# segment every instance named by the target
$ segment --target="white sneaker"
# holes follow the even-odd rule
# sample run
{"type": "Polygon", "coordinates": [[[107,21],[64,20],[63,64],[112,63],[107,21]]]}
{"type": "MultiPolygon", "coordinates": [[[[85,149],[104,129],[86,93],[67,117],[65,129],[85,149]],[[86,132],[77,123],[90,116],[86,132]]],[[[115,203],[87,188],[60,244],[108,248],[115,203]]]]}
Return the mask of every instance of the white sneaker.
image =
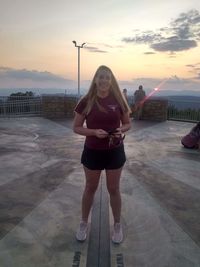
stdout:
{"type": "Polygon", "coordinates": [[[81,221],[78,229],[76,233],[76,239],[79,241],[85,241],[87,237],[88,224],[86,222],[82,221],[81,221]]]}
{"type": "Polygon", "coordinates": [[[122,242],[123,240],[123,234],[122,227],[120,223],[115,223],[113,229],[112,238],[112,242],[118,244],[122,242]]]}

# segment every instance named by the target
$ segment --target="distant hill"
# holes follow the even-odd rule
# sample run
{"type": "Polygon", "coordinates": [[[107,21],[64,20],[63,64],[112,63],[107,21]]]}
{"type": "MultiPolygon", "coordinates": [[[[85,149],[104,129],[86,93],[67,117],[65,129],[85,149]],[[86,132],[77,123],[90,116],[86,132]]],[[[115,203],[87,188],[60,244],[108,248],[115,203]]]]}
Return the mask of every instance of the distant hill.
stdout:
{"type": "MultiPolygon", "coordinates": [[[[17,88],[0,88],[0,96],[8,96],[12,93],[15,93],[20,91],[22,92],[31,91],[35,93],[36,95],[41,94],[64,94],[77,94],[77,88],[70,89],[48,88],[21,88],[23,89],[17,88]]],[[[200,88],[199,91],[190,91],[170,90],[159,90],[154,92],[153,96],[159,97],[174,96],[195,96],[200,97],[200,88]]],[[[88,91],[84,88],[81,88],[81,94],[84,94],[88,91]]],[[[146,89],[146,93],[147,95],[151,93],[152,93],[152,89],[146,89]]],[[[128,95],[131,97],[133,97],[133,91],[129,91],[128,89],[128,95]]]]}
{"type": "MultiPolygon", "coordinates": [[[[193,96],[200,97],[200,88],[199,91],[194,91],[190,90],[192,91],[187,90],[189,91],[184,90],[186,91],[174,90],[162,90],[154,91],[156,92],[152,95],[155,96],[161,97],[164,96],[185,96],[183,97],[193,96]]],[[[153,91],[151,90],[149,90],[146,93],[148,94],[153,91]]]]}
{"type": "Polygon", "coordinates": [[[168,96],[169,103],[177,108],[182,110],[183,109],[187,109],[189,108],[198,110],[199,109],[200,111],[200,96],[183,95],[181,96],[173,95],[175,96],[168,96]]]}

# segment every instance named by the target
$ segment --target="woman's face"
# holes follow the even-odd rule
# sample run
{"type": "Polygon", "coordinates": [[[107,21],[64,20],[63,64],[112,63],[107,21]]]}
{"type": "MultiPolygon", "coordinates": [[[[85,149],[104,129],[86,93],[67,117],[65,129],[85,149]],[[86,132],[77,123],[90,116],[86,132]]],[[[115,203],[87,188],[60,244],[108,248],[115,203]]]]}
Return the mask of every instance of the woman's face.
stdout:
{"type": "Polygon", "coordinates": [[[97,91],[100,93],[108,93],[111,85],[111,74],[110,72],[105,70],[101,70],[97,75],[95,81],[97,87],[97,91]]]}

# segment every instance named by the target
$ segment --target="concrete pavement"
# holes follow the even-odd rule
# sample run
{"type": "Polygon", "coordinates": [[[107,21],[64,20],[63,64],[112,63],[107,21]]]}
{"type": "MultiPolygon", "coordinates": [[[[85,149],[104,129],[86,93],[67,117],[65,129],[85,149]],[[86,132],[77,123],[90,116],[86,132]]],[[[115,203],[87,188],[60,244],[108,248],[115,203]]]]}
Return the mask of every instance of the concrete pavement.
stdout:
{"type": "MultiPolygon", "coordinates": [[[[91,247],[90,242],[96,242],[90,235],[85,243],[78,243],[74,236],[80,217],[80,204],[84,183],[84,175],[80,161],[80,155],[83,145],[84,137],[73,134],[70,120],[63,120],[53,121],[42,118],[5,118],[0,120],[0,255],[0,267],[44,267],[85,266],[94,261],[88,258],[91,247]]],[[[133,121],[133,126],[125,139],[125,145],[127,160],[122,176],[121,182],[122,202],[122,220],[124,231],[124,242],[118,246],[109,243],[109,253],[104,256],[109,258],[107,262],[110,266],[143,267],[200,267],[200,184],[199,171],[200,151],[193,151],[182,148],[180,144],[180,137],[189,131],[192,127],[192,123],[176,122],[170,121],[159,123],[140,121],[133,121]]],[[[105,176],[103,172],[102,179],[103,190],[97,194],[95,201],[105,207],[109,205],[106,195],[105,176]]],[[[111,233],[113,221],[110,209],[106,227],[106,233],[111,233]]],[[[99,237],[103,236],[104,226],[100,224],[99,237]]],[[[103,261],[97,260],[99,267],[104,266],[103,261]]],[[[103,245],[99,242],[99,251],[103,245]]],[[[94,227],[92,221],[90,227],[94,227]]]]}

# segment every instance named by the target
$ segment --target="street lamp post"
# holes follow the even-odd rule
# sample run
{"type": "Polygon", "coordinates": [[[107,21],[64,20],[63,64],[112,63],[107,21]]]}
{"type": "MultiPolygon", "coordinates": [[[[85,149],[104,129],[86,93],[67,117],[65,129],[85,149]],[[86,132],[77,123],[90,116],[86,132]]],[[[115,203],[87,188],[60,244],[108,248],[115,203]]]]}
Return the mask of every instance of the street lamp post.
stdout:
{"type": "Polygon", "coordinates": [[[78,98],[80,98],[80,48],[84,48],[82,47],[87,43],[82,43],[81,45],[77,45],[76,41],[72,41],[74,44],[76,48],[77,46],[78,50],[78,98]]]}

